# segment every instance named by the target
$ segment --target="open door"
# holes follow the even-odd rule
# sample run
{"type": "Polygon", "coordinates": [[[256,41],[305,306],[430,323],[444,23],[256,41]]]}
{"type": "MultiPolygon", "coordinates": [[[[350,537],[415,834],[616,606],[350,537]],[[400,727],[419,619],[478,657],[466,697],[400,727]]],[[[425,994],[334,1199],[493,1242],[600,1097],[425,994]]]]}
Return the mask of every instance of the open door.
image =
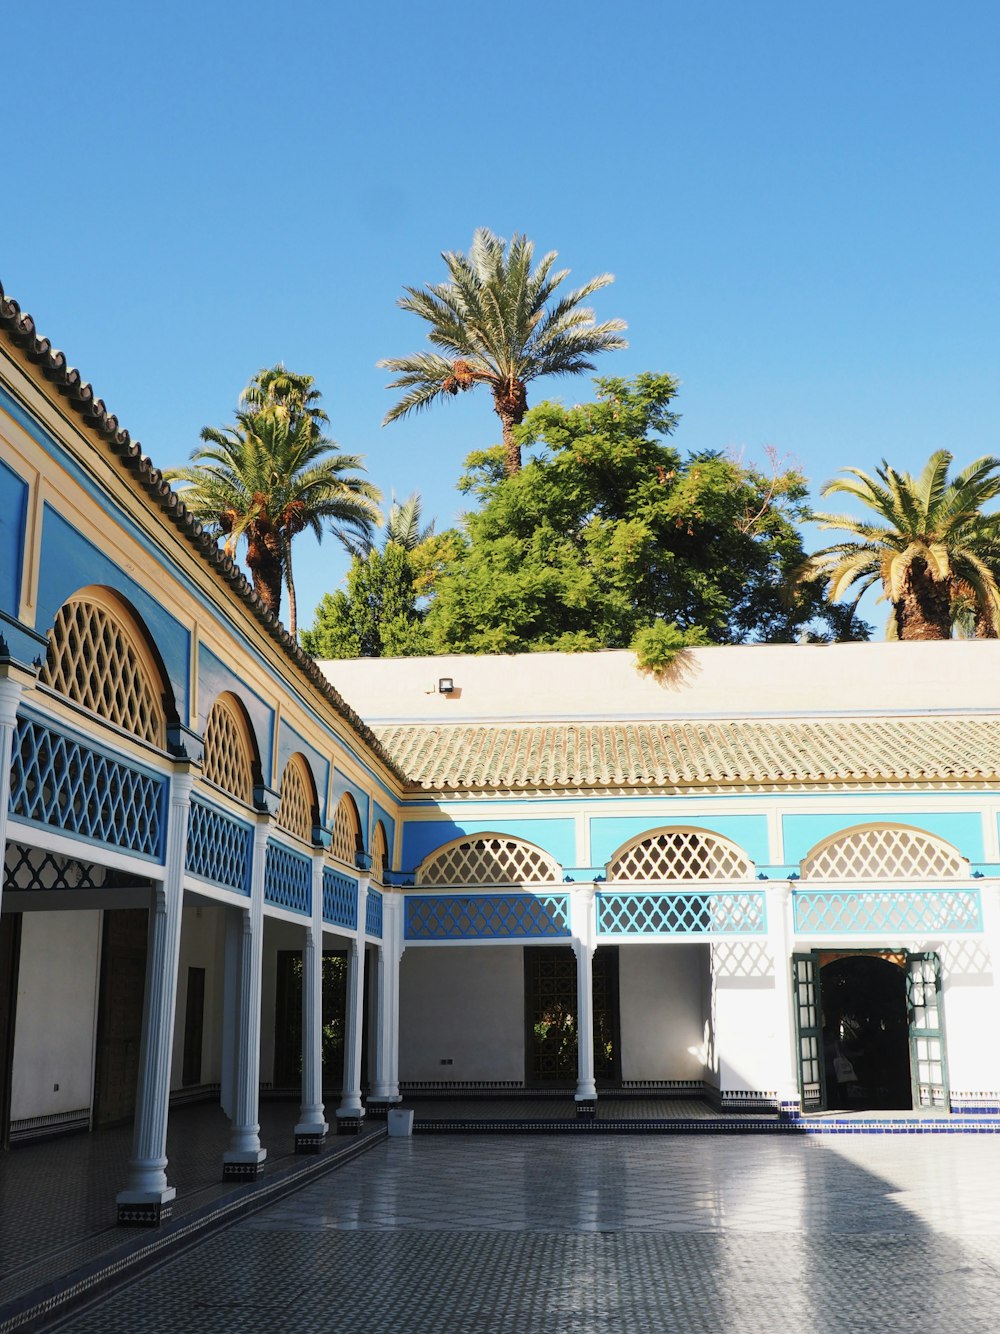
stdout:
{"type": "Polygon", "coordinates": [[[906,984],[909,1025],[910,1057],[914,1108],[936,1108],[948,1110],[950,1104],[943,1027],[943,1003],[940,959],[936,953],[923,953],[908,955],[906,984]]]}
{"type": "Polygon", "coordinates": [[[820,975],[817,956],[811,954],[795,954],[792,959],[795,1008],[797,1055],[802,1111],[820,1111],[825,1105],[825,1088],[820,975]]]}

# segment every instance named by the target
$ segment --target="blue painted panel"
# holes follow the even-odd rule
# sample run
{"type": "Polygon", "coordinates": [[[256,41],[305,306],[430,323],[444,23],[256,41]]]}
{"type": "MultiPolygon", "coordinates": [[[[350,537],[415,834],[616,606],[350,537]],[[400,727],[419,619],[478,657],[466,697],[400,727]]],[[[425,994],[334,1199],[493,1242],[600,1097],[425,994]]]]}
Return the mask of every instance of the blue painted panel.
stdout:
{"type": "Polygon", "coordinates": [[[348,781],[345,776],[334,768],[331,820],[345,791],[350,793],[357,807],[362,834],[363,847],[370,852],[370,813],[371,801],[368,793],[363,789],[348,781]]]}
{"type": "Polygon", "coordinates": [[[799,864],[814,846],[834,834],[857,826],[883,823],[900,824],[923,830],[948,842],[972,862],[981,862],[984,856],[982,818],[974,812],[957,810],[952,812],[916,813],[908,811],[882,812],[861,811],[842,815],[783,815],[782,822],[786,863],[799,864]]]}
{"type": "Polygon", "coordinates": [[[14,617],[18,617],[23,564],[28,492],[27,483],[0,460],[0,609],[14,617]]]}
{"type": "Polygon", "coordinates": [[[311,914],[312,867],[310,858],[273,840],[269,840],[266,849],[264,880],[264,902],[307,915],[311,914]]]}
{"type": "Polygon", "coordinates": [[[191,875],[209,880],[247,896],[251,894],[252,853],[254,832],[252,826],[235,818],[200,797],[194,797],[191,803],[185,868],[191,875]]]}
{"type": "Polygon", "coordinates": [[[383,934],[383,897],[380,891],[370,888],[366,897],[366,909],[365,932],[367,936],[381,939],[383,934]]]}
{"type": "Polygon", "coordinates": [[[388,854],[388,860],[386,869],[392,869],[395,845],[396,827],[396,820],[388,814],[384,808],[376,802],[373,803],[372,829],[377,822],[381,821],[385,829],[388,854]]]}
{"type": "Polygon", "coordinates": [[[575,865],[575,827],[573,819],[480,820],[460,821],[452,820],[426,821],[403,823],[402,870],[411,871],[431,852],[454,839],[475,834],[493,832],[523,839],[545,850],[562,866],[575,865]]]}
{"type": "Polygon", "coordinates": [[[405,900],[404,936],[409,941],[432,940],[535,939],[567,938],[570,934],[568,894],[530,894],[513,892],[471,895],[455,894],[427,895],[408,895],[405,900]]]}
{"type": "Polygon", "coordinates": [[[63,602],[80,588],[90,585],[102,585],[114,589],[129,601],[142,619],[164,662],[171,684],[179,717],[186,724],[189,714],[190,638],[188,631],[136,582],[102,552],[73,528],[58,512],[45,504],[39,574],[39,593],[36,626],[43,633],[50,629],[63,602]]]}
{"type": "Polygon", "coordinates": [[[239,698],[249,715],[257,741],[265,784],[271,781],[275,711],[254,692],[247,687],[240,676],[205,645],[198,643],[198,700],[199,714],[197,722],[198,731],[204,735],[212,705],[220,694],[228,691],[239,698]]]}
{"type": "Polygon", "coordinates": [[[288,723],[282,720],[279,727],[278,752],[278,771],[276,777],[276,784],[280,790],[281,776],[290,757],[297,752],[303,753],[310,767],[316,784],[321,825],[327,825],[327,813],[326,806],[329,781],[330,762],[313,747],[306,742],[288,723]]]}
{"type": "Polygon", "coordinates": [[[352,930],[357,929],[358,907],[358,881],[327,866],[323,868],[322,889],[322,904],[323,918],[325,922],[352,930]]]}
{"type": "Polygon", "coordinates": [[[769,849],[766,817],[762,815],[722,816],[707,815],[673,820],[645,817],[593,817],[589,820],[591,849],[589,864],[595,866],[606,865],[618,849],[632,839],[649,832],[674,825],[710,830],[740,847],[755,865],[767,865],[769,861],[769,849]]]}

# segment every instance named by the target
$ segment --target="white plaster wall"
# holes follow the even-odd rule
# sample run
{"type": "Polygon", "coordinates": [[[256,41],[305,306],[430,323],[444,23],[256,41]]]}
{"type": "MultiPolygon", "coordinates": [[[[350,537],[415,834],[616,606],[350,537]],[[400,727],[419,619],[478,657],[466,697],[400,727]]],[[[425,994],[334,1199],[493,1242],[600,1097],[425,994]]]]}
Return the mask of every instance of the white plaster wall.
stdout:
{"type": "Polygon", "coordinates": [[[453,1080],[523,1081],[525,1068],[524,1037],[524,975],[523,948],[515,946],[484,946],[480,947],[410,948],[403,953],[400,974],[400,1079],[406,1081],[453,1080]],[[441,1065],[441,1058],[452,1058],[453,1065],[441,1065]]]}
{"type": "Polygon", "coordinates": [[[23,914],[12,1077],[11,1120],[91,1108],[93,1091],[93,1066],[98,994],[102,913],[97,910],[32,912],[23,914]]]}
{"type": "Polygon", "coordinates": [[[943,1004],[947,1061],[950,1087],[957,1094],[1000,1092],[1000,1051],[996,1039],[997,1027],[1000,1022],[1000,992],[994,989],[994,973],[987,943],[970,939],[945,942],[936,947],[942,961],[943,1004]]]}
{"type": "Polygon", "coordinates": [[[781,1054],[785,1040],[773,966],[765,943],[721,944],[712,948],[714,1015],[714,1038],[720,1090],[727,1091],[777,1092],[782,1082],[781,1054]]]}
{"type": "Polygon", "coordinates": [[[220,906],[184,904],[178,970],[176,1010],[172,1052],[171,1089],[182,1087],[184,1035],[186,1016],[188,969],[193,966],[206,969],[201,1082],[208,1084],[219,1082],[221,1063],[222,985],[224,926],[224,909],[220,906]]]}
{"type": "Polygon", "coordinates": [[[703,1002],[704,977],[708,971],[708,948],[700,945],[678,945],[650,943],[619,947],[619,989],[622,1080],[701,1080],[705,1074],[703,1002]]]}

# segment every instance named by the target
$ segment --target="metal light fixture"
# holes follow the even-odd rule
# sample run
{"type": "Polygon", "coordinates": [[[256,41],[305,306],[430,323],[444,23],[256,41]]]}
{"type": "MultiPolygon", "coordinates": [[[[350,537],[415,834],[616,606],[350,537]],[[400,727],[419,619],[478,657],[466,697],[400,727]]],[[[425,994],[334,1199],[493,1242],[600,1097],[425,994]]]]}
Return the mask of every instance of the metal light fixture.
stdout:
{"type": "Polygon", "coordinates": [[[438,693],[447,694],[453,693],[455,688],[453,678],[447,677],[439,678],[438,685],[438,693]]]}

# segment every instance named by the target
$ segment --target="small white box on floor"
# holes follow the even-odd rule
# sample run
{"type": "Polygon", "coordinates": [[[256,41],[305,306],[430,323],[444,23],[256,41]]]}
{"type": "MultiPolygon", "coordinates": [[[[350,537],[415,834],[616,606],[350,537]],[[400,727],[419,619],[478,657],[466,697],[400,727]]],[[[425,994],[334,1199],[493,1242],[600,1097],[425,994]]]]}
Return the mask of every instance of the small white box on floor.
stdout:
{"type": "Polygon", "coordinates": [[[412,1135],[414,1114],[413,1109],[391,1108],[387,1112],[388,1126],[388,1133],[390,1137],[402,1137],[412,1135]]]}

